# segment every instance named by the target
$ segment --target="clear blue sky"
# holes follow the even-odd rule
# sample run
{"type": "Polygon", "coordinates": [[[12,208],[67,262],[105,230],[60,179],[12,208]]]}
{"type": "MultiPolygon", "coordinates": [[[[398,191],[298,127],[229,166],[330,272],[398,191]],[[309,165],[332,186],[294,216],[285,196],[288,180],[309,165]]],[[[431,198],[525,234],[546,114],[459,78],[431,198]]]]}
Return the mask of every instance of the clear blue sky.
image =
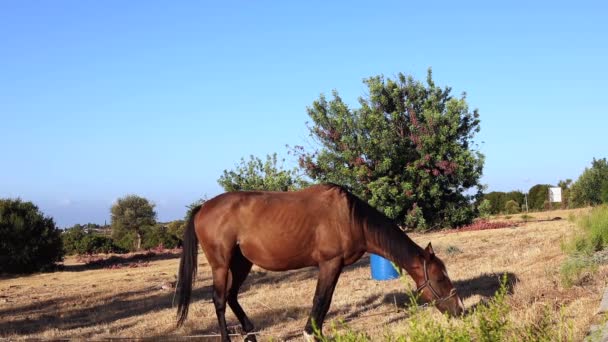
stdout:
{"type": "Polygon", "coordinates": [[[286,156],[286,146],[306,143],[306,107],[321,94],[335,89],[352,105],[364,93],[363,78],[380,74],[392,76],[402,71],[423,80],[428,66],[433,68],[436,84],[453,86],[455,96],[466,90],[471,108],[480,108],[482,132],[476,137],[486,158],[483,180],[490,190],[525,190],[537,183],[556,183],[559,179],[576,178],[594,157],[607,157],[608,6],[601,2],[453,2],[397,1],[393,2],[265,1],[221,2],[99,1],[1,1],[0,10],[0,197],[17,197],[34,202],[62,227],[77,223],[109,221],[109,207],[118,197],[133,193],[154,201],[161,222],[183,217],[186,205],[206,194],[212,196],[222,192],[216,181],[224,169],[233,168],[241,157],[276,152],[286,156]]]}

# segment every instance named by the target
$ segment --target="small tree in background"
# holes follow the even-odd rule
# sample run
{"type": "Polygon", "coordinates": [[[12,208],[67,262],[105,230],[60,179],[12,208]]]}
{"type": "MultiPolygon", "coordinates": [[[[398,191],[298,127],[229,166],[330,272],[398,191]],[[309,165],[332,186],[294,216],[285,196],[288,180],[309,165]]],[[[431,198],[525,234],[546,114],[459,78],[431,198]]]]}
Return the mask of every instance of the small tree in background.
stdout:
{"type": "Polygon", "coordinates": [[[479,215],[482,218],[487,218],[490,216],[492,212],[491,213],[492,208],[491,207],[491,202],[487,199],[483,199],[485,200],[482,200],[478,207],[479,215]]]}
{"type": "Polygon", "coordinates": [[[514,200],[510,200],[506,202],[505,207],[505,212],[508,214],[515,214],[520,212],[520,204],[519,204],[514,200]]]}
{"type": "Polygon", "coordinates": [[[33,203],[9,199],[0,199],[0,273],[27,273],[52,269],[57,261],[61,261],[64,255],[60,233],[52,218],[44,216],[33,203]]]}
{"type": "Polygon", "coordinates": [[[483,196],[484,201],[488,201],[489,202],[490,212],[492,214],[498,214],[504,210],[504,206],[506,203],[506,193],[502,192],[494,191],[483,196]]]}
{"type": "Polygon", "coordinates": [[[263,161],[259,157],[250,156],[249,162],[242,158],[240,163],[235,170],[224,170],[223,174],[218,181],[219,185],[226,191],[251,191],[255,190],[276,191],[282,191],[295,190],[303,187],[306,183],[298,174],[297,169],[289,170],[283,169],[282,165],[278,165],[277,153],[265,156],[267,160],[263,161]]]}
{"type": "Polygon", "coordinates": [[[167,224],[167,232],[176,238],[181,241],[183,238],[186,222],[185,224],[185,220],[176,220],[167,224]]]}
{"type": "Polygon", "coordinates": [[[185,216],[183,220],[177,220],[170,222],[167,226],[167,232],[178,240],[177,246],[180,246],[184,236],[184,232],[189,219],[191,215],[193,210],[199,206],[205,203],[207,200],[206,196],[203,197],[187,206],[187,210],[185,216]]]}
{"type": "Polygon", "coordinates": [[[538,184],[529,189],[528,196],[528,204],[530,209],[535,210],[544,210],[548,202],[548,192],[551,185],[545,184],[538,184]]]}
{"type": "Polygon", "coordinates": [[[596,205],[603,203],[608,203],[608,162],[606,158],[600,159],[595,159],[594,157],[591,167],[585,169],[571,188],[571,200],[575,206],[596,205]]]}
{"type": "Polygon", "coordinates": [[[389,217],[400,223],[413,223],[419,228],[447,226],[460,226],[471,222],[475,214],[472,201],[482,194],[480,181],[484,158],[474,147],[473,137],[479,130],[479,115],[477,110],[470,111],[464,94],[458,98],[452,96],[450,87],[441,88],[435,85],[429,68],[426,84],[416,81],[413,77],[400,74],[393,80],[378,76],[365,79],[368,96],[359,99],[359,108],[350,108],[334,90],[331,101],[322,95],[307,109],[313,124],[309,125],[310,134],[318,144],[318,149],[307,151],[303,146],[297,146],[291,151],[298,156],[301,168],[315,181],[336,183],[346,187],[389,217]],[[473,195],[469,195],[471,189],[478,189],[473,195]]]}
{"type": "Polygon", "coordinates": [[[120,246],[129,250],[137,250],[141,249],[143,231],[145,227],[150,227],[156,225],[156,213],[154,210],[154,205],[150,203],[147,199],[134,195],[129,195],[118,199],[111,209],[111,218],[112,236],[115,242],[120,246]]]}

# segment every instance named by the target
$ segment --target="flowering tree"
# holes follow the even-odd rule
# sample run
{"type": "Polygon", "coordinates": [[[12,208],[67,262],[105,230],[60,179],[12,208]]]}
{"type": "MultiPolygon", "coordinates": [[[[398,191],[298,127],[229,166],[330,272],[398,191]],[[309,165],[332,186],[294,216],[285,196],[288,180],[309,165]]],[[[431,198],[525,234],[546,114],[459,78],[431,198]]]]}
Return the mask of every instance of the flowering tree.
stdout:
{"type": "Polygon", "coordinates": [[[322,95],[307,109],[312,122],[309,126],[310,134],[318,144],[312,151],[297,145],[293,151],[299,158],[300,165],[313,180],[336,183],[345,186],[388,216],[406,225],[423,229],[445,226],[458,226],[469,223],[474,216],[474,209],[470,202],[481,193],[480,179],[483,166],[483,155],[474,149],[473,135],[479,131],[479,115],[477,110],[470,112],[464,93],[459,99],[450,95],[451,89],[437,87],[432,79],[432,73],[429,68],[426,85],[400,73],[395,80],[378,76],[363,80],[368,89],[368,96],[359,99],[360,108],[350,109],[334,90],[331,101],[322,95]]]}

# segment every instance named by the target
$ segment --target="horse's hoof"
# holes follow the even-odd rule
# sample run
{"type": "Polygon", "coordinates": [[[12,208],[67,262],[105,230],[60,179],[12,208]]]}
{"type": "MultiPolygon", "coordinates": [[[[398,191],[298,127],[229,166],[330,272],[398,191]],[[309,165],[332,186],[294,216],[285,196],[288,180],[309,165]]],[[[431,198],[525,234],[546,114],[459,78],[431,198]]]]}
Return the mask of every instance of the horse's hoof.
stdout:
{"type": "Polygon", "coordinates": [[[257,342],[257,338],[256,338],[255,334],[247,334],[244,339],[245,342],[257,342]]]}
{"type": "Polygon", "coordinates": [[[317,341],[314,336],[315,335],[310,334],[305,331],[303,333],[304,341],[309,342],[315,342],[317,341]]]}

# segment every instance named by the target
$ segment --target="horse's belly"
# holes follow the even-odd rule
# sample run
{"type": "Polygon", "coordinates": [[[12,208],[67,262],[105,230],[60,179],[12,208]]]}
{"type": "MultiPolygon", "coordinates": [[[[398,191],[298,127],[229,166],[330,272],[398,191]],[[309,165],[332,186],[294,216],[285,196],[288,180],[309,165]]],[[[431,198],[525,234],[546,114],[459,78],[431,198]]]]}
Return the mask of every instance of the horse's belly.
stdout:
{"type": "Polygon", "coordinates": [[[240,243],[241,253],[254,264],[270,271],[282,271],[318,265],[308,248],[304,247],[289,246],[277,244],[273,245],[257,243],[254,241],[244,241],[240,243]]]}

